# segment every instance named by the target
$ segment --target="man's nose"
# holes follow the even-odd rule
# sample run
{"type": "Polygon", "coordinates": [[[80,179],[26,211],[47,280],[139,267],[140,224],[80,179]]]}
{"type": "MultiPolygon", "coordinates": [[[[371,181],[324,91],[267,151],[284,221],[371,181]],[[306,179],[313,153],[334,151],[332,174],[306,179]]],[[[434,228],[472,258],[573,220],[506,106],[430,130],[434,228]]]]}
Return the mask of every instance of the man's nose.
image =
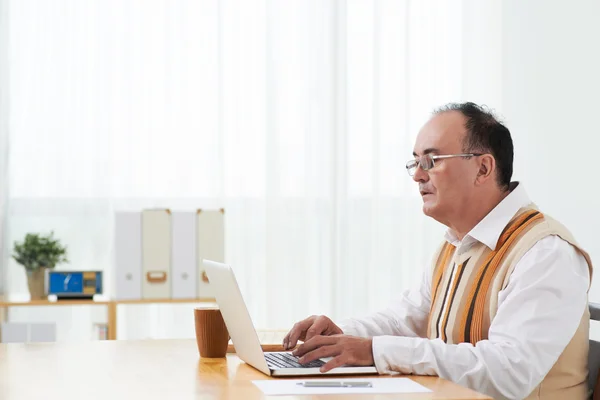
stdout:
{"type": "Polygon", "coordinates": [[[413,180],[416,182],[426,182],[429,180],[429,176],[427,172],[423,170],[419,164],[415,170],[415,172],[413,176],[413,180]]]}

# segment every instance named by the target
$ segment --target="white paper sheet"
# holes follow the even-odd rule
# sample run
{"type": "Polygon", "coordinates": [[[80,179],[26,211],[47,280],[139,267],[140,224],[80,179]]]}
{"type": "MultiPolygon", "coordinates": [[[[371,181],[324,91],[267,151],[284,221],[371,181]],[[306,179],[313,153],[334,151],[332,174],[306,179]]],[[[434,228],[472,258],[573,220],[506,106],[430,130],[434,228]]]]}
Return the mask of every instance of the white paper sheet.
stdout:
{"type": "Polygon", "coordinates": [[[303,382],[323,381],[326,379],[299,379],[295,380],[283,379],[259,380],[251,381],[266,395],[305,395],[328,394],[378,394],[401,393],[420,393],[431,392],[431,390],[419,384],[408,378],[366,378],[338,379],[332,378],[327,381],[344,382],[372,382],[372,387],[365,388],[337,387],[339,388],[321,387],[305,387],[297,384],[303,382]]]}

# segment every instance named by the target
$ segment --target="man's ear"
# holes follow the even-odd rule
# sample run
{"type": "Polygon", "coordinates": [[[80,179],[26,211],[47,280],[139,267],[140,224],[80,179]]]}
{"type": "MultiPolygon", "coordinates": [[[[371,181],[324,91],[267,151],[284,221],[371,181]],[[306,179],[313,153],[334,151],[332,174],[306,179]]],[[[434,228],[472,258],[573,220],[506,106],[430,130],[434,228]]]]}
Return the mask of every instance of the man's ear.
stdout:
{"type": "Polygon", "coordinates": [[[479,157],[479,168],[476,179],[476,183],[481,184],[485,182],[489,179],[494,179],[495,174],[496,164],[494,157],[490,154],[485,154],[479,157]]]}

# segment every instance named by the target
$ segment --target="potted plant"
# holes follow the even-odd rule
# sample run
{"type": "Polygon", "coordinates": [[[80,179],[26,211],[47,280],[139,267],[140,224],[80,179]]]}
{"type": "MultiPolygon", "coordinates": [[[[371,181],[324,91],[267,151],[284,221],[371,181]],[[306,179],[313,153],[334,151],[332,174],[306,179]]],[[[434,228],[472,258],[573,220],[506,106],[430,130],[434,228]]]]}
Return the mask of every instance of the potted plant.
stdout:
{"type": "Polygon", "coordinates": [[[29,292],[32,300],[43,299],[46,297],[45,288],[45,278],[47,269],[53,268],[58,264],[64,262],[68,262],[67,255],[67,248],[61,245],[59,240],[54,238],[54,231],[47,235],[43,235],[35,233],[27,233],[22,243],[14,242],[14,253],[12,256],[18,263],[24,266],[27,275],[29,292]]]}

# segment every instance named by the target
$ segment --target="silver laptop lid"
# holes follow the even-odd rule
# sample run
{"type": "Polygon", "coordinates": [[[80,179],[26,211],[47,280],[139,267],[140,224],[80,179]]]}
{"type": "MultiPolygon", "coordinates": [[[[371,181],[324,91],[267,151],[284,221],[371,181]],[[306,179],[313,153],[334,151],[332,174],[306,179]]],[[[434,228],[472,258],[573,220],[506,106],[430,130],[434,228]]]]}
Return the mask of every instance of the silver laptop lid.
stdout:
{"type": "Polygon", "coordinates": [[[215,294],[215,298],[225,322],[235,348],[237,354],[242,360],[268,375],[271,374],[263,353],[258,335],[252,321],[233,271],[229,265],[213,261],[203,259],[203,264],[211,285],[215,294]]]}

